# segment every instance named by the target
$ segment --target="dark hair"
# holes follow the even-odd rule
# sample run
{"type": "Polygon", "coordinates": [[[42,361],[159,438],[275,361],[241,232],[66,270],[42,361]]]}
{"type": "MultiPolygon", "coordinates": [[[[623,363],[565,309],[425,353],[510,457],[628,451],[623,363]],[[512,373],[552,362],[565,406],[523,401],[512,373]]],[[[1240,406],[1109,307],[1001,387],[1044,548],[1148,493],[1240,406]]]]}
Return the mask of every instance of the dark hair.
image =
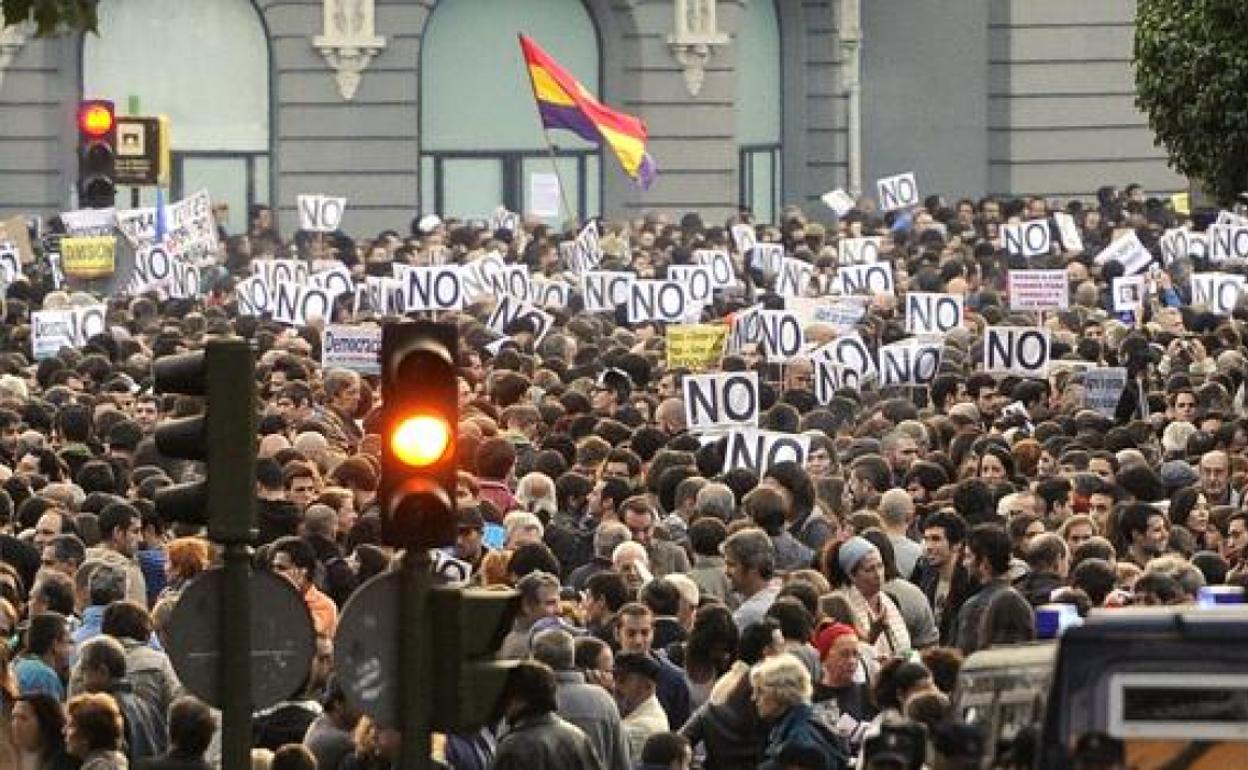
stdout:
{"type": "Polygon", "coordinates": [[[59,756],[65,752],[65,732],[66,715],[63,705],[52,695],[42,692],[31,692],[17,695],[16,702],[25,702],[31,707],[39,729],[41,745],[43,750],[43,758],[48,759],[59,756]]]}
{"type": "Polygon", "coordinates": [[[31,618],[26,632],[25,653],[36,657],[40,657],[49,653],[53,648],[57,641],[68,628],[65,616],[54,612],[46,612],[38,614],[31,618]]]}
{"type": "Polygon", "coordinates": [[[101,629],[102,633],[120,639],[128,639],[146,644],[151,637],[153,629],[152,619],[144,607],[133,601],[116,601],[107,606],[103,614],[101,629]]]}
{"type": "Polygon", "coordinates": [[[601,655],[603,650],[609,647],[607,643],[596,637],[586,636],[575,639],[575,667],[582,671],[595,669],[597,665],[597,660],[601,655]]]}
{"type": "Polygon", "coordinates": [[[931,513],[923,520],[922,529],[937,528],[943,529],[946,538],[953,547],[965,541],[967,524],[961,515],[954,511],[942,509],[931,513]]]}
{"type": "Polygon", "coordinates": [[[119,526],[127,530],[133,522],[142,519],[136,508],[128,503],[120,502],[115,502],[106,506],[98,515],[98,523],[101,536],[103,540],[109,540],[119,526]]]}
{"type": "Polygon", "coordinates": [[[659,578],[646,583],[640,592],[639,600],[649,608],[655,616],[674,616],[678,613],[680,604],[680,594],[676,587],[669,581],[659,578]]]}
{"type": "Polygon", "coordinates": [[[614,614],[630,600],[630,593],[626,583],[619,573],[610,570],[606,570],[591,576],[585,583],[585,590],[589,593],[604,600],[608,609],[614,614]]]}
{"type": "Polygon", "coordinates": [[[656,766],[667,767],[675,762],[682,761],[689,751],[690,743],[684,736],[676,732],[663,732],[653,734],[648,737],[642,749],[640,761],[648,766],[656,766]]]}
{"type": "Polygon", "coordinates": [[[281,537],[272,544],[269,553],[270,564],[278,553],[286,553],[295,567],[305,570],[310,581],[315,574],[317,563],[315,552],[310,544],[294,535],[281,537]]]}
{"type": "Polygon", "coordinates": [[[1031,604],[1017,591],[1012,588],[1006,588],[992,597],[984,611],[978,631],[978,649],[985,649],[1000,644],[1010,644],[1033,641],[1036,635],[1034,616],[1031,604]]]}
{"type": "Polygon", "coordinates": [[[993,524],[980,524],[972,529],[967,539],[967,548],[973,555],[986,560],[994,575],[1002,575],[1008,572],[1012,546],[1009,536],[1001,526],[993,524]]]}
{"type": "Polygon", "coordinates": [[[524,707],[517,715],[517,719],[555,712],[558,708],[556,700],[556,679],[553,670],[545,664],[534,660],[526,660],[518,663],[508,674],[499,703],[501,707],[513,700],[523,701],[524,707]]]}
{"type": "Polygon", "coordinates": [[[742,662],[752,666],[760,662],[765,658],[766,650],[774,641],[774,633],[780,628],[778,622],[773,618],[765,617],[761,620],[751,624],[741,631],[738,647],[738,657],[742,662]]]}
{"type": "Polygon", "coordinates": [[[784,461],[771,466],[764,475],[764,478],[773,479],[788,491],[792,497],[794,509],[795,518],[799,518],[810,511],[814,506],[816,499],[815,487],[809,474],[803,466],[791,461],[784,461]]]}
{"type": "Polygon", "coordinates": [[[691,523],[688,532],[691,549],[695,555],[706,556],[718,556],[720,544],[728,537],[728,530],[724,523],[714,516],[704,516],[691,523]]]}
{"type": "Polygon", "coordinates": [[[767,611],[765,616],[776,619],[783,636],[786,640],[805,643],[810,641],[815,625],[815,618],[800,600],[794,597],[778,597],[767,611]]]}
{"type": "Polygon", "coordinates": [[[68,715],[72,718],[79,733],[86,741],[90,750],[108,750],[115,751],[121,748],[124,736],[123,717],[116,702],[112,696],[101,693],[87,693],[73,697],[67,705],[68,715]]]}
{"type": "Polygon", "coordinates": [[[686,671],[711,672],[717,677],[726,672],[736,655],[739,643],[740,634],[730,611],[723,604],[714,603],[698,608],[686,645],[684,667],[686,671]]]}
{"type": "Polygon", "coordinates": [[[541,542],[530,542],[515,549],[508,563],[508,571],[518,579],[534,572],[543,571],[557,576],[562,574],[560,562],[548,546],[541,542]]]}
{"type": "Polygon", "coordinates": [[[1117,577],[1115,569],[1109,562],[1102,559],[1092,558],[1081,562],[1072,571],[1070,581],[1071,586],[1082,590],[1087,594],[1093,606],[1098,607],[1102,606],[1106,598],[1115,586],[1117,577]]]}
{"type": "Polygon", "coordinates": [[[168,710],[167,720],[168,730],[171,746],[197,757],[203,755],[209,747],[216,731],[216,720],[207,704],[190,695],[180,697],[173,701],[168,710]]]}

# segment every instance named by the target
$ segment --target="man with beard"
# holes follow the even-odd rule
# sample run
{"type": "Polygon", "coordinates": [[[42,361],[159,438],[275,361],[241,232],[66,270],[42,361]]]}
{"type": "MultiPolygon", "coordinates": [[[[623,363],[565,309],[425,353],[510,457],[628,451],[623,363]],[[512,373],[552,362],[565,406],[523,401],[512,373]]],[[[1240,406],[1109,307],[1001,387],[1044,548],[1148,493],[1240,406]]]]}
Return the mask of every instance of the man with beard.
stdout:
{"type": "Polygon", "coordinates": [[[1143,568],[1153,558],[1165,552],[1169,537],[1169,522],[1165,514],[1148,504],[1142,503],[1134,503],[1123,506],[1119,513],[1118,524],[1121,540],[1121,547],[1119,552],[1122,558],[1132,562],[1143,568]]]}
{"type": "Polygon", "coordinates": [[[917,565],[912,579],[924,593],[934,613],[942,645],[951,645],[955,639],[958,612],[971,590],[969,574],[961,562],[961,551],[967,528],[964,519],[953,510],[939,510],[928,516],[922,524],[923,542],[923,554],[917,565]]]}

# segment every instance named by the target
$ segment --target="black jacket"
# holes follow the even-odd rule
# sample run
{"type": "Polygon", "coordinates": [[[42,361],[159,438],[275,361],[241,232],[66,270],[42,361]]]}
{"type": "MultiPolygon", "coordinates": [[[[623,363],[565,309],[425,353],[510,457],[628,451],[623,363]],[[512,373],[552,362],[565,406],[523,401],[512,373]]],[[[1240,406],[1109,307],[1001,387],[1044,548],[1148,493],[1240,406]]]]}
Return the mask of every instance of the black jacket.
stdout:
{"type": "Polygon", "coordinates": [[[602,766],[590,741],[581,730],[552,713],[519,719],[501,739],[491,766],[493,770],[601,770],[602,766]]]}
{"type": "Polygon", "coordinates": [[[180,752],[172,749],[159,757],[142,760],[135,765],[135,770],[211,770],[211,765],[202,757],[180,752]]]}
{"type": "Polygon", "coordinates": [[[706,757],[702,767],[706,770],[757,770],[767,743],[768,729],[758,718],[751,697],[751,689],[747,680],[743,679],[723,703],[707,703],[700,707],[679,731],[694,746],[704,744],[706,757]]]}
{"type": "Polygon", "coordinates": [[[1054,590],[1065,586],[1065,582],[1057,574],[1045,572],[1029,572],[1016,580],[1012,586],[1035,608],[1051,602],[1051,595],[1054,590]]]}
{"type": "Polygon", "coordinates": [[[264,545],[272,542],[284,536],[298,534],[298,528],[302,520],[302,515],[298,506],[291,502],[283,500],[276,500],[258,499],[257,504],[257,519],[258,537],[255,545],[264,545]]]}
{"type": "Polygon", "coordinates": [[[958,564],[955,568],[942,613],[937,612],[936,601],[936,594],[940,577],[938,570],[930,566],[926,559],[921,557],[917,562],[911,581],[921,589],[933,611],[936,615],[941,644],[947,646],[956,643],[957,621],[960,608],[974,589],[968,573],[962,565],[958,564]]]}
{"type": "Polygon", "coordinates": [[[325,537],[310,534],[304,538],[314,550],[318,563],[317,586],[325,593],[341,608],[356,587],[357,583],[356,575],[347,562],[337,544],[325,537]]]}

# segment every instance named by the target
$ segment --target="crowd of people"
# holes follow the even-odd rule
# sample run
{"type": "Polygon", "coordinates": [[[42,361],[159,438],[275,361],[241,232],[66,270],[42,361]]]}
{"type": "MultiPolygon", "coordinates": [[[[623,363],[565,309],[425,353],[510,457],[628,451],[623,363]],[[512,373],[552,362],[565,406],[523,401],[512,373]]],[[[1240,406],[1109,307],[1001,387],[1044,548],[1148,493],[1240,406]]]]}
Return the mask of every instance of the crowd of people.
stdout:
{"type": "MultiPolygon", "coordinates": [[[[198,413],[200,400],[152,392],[152,362],[233,334],[255,344],[258,402],[255,566],[286,578],[305,599],[317,636],[316,658],[301,692],[253,715],[255,768],[365,770],[396,767],[400,735],[362,715],[333,671],[333,643],[340,613],[360,584],[397,564],[382,540],[377,496],[380,456],[377,377],[321,366],[321,320],[298,328],[240,314],[231,291],[260,257],[340,260],[357,280],[391,274],[395,264],[466,264],[491,252],[574,290],[547,331],[520,317],[499,333],[486,327],[491,297],[440,318],[459,327],[458,539],[437,555],[438,574],[519,591],[522,609],[498,654],[519,661],[499,702],[499,722],[471,735],[436,735],[435,756],[451,769],[799,769],[980,767],[986,737],[950,707],[962,661],[977,651],[1036,639],[1035,608],[1057,602],[1078,609],[1192,603],[1203,586],[1244,584],[1248,539],[1245,315],[1218,316],[1194,304],[1184,276],[1210,268],[1201,257],[1162,264],[1157,239],[1170,227],[1205,227],[1212,215],[1181,213],[1135,186],[1061,205],[1075,220],[1084,247],[1023,259],[1004,252],[1001,225],[1050,217],[1054,203],[1038,198],[929,199],[908,212],[880,212],[869,197],[828,225],[786,208],[777,224],[755,223],[745,210],[720,227],[694,214],[601,223],[602,267],[660,278],[704,248],[730,250],[740,284],[703,308],[703,323],[721,323],[754,303],[783,308],[771,276],[735,248],[730,227],[739,223],[816,268],[807,295],[824,294],[843,238],[878,234],[898,293],[873,296],[853,330],[879,346],[906,338],[900,296],[915,291],[964,295],[965,319],[942,337],[939,371],[925,386],[842,388],[818,400],[807,355],[776,364],[750,340],[720,355],[713,371],[758,371],[761,428],[810,438],[803,462],[725,468],[724,438],[688,431],[681,382],[694,372],[667,364],[664,324],[585,310],[558,244],[576,236],[531,221],[515,232],[472,221],[420,217],[406,234],[280,238],[268,209],[254,210],[246,232],[226,237],[201,299],[108,296],[108,331],[33,361],[31,312],[92,302],[33,268],[7,286],[0,340],[0,700],[0,766],[24,770],[213,768],[219,756],[218,715],[184,689],[169,657],[169,619],[183,589],[219,557],[203,533],[161,520],[154,502],[159,490],[197,477],[203,467],[161,455],[151,436],[158,421],[198,413]],[[1042,324],[1051,331],[1050,365],[1043,379],[984,373],[982,346],[986,326],[1042,324]],[[1130,312],[1115,312],[1110,283],[1124,267],[1094,257],[1128,229],[1154,254],[1145,301],[1130,312]],[[1009,310],[1007,271],[1041,267],[1067,271],[1070,308],[1042,316],[1009,310]],[[1087,366],[1124,366],[1129,378],[1113,416],[1085,405],[1087,366]]],[[[1025,731],[993,757],[995,767],[1030,768],[1035,734],[1025,731]]],[[[1087,767],[1122,767],[1121,746],[1097,739],[1075,760],[1087,767]]],[[[817,320],[804,330],[811,347],[850,330],[817,320]]]]}

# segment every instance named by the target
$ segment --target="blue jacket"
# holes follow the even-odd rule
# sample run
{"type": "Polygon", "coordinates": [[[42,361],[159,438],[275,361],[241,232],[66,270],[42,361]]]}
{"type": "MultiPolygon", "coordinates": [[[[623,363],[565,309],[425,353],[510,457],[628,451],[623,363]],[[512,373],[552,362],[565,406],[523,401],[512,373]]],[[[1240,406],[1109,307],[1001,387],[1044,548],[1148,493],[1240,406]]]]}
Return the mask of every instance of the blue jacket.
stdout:
{"type": "Polygon", "coordinates": [[[842,739],[816,716],[810,703],[792,706],[772,729],[760,770],[779,770],[798,760],[805,764],[810,758],[823,757],[822,770],[846,770],[849,766],[849,757],[842,739]]]}

